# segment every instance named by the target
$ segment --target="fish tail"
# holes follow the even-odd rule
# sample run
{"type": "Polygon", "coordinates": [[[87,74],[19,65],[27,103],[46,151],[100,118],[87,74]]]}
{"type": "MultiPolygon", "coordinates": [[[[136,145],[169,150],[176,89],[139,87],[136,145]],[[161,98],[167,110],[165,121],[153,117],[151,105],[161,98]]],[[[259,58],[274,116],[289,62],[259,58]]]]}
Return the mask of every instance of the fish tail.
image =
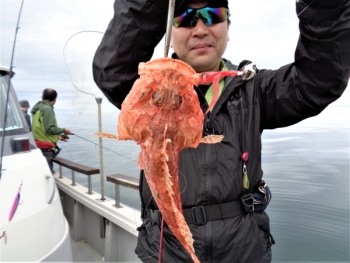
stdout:
{"type": "MultiPolygon", "coordinates": [[[[147,170],[145,172],[146,178],[149,184],[152,194],[163,217],[169,228],[180,243],[190,255],[194,262],[199,262],[199,261],[194,252],[193,239],[192,234],[186,222],[182,212],[181,196],[180,196],[178,176],[178,169],[176,165],[170,161],[167,162],[168,158],[167,153],[159,154],[156,162],[144,162],[148,164],[151,163],[154,165],[146,167],[149,169],[154,171],[155,170],[159,172],[159,176],[151,177],[147,176],[150,174],[147,170]],[[169,171],[175,172],[171,176],[169,171]],[[169,170],[168,164],[171,165],[169,170]]],[[[178,159],[176,158],[169,158],[169,160],[178,159]]]]}

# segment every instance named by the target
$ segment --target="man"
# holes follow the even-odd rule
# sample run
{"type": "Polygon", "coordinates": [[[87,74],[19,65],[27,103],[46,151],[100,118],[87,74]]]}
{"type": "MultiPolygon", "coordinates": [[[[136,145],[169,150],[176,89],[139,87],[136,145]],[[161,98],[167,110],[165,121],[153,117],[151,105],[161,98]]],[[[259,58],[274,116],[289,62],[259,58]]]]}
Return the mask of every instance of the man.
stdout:
{"type": "Polygon", "coordinates": [[[42,152],[46,159],[50,169],[53,173],[53,164],[52,159],[58,149],[56,144],[58,140],[67,142],[68,136],[66,135],[72,134],[71,130],[67,128],[59,128],[56,120],[53,106],[56,102],[57,98],[57,93],[54,89],[48,88],[43,91],[42,96],[42,100],[36,103],[31,111],[33,123],[32,126],[32,131],[37,147],[41,149],[42,152]]]}
{"type": "MultiPolygon", "coordinates": [[[[193,236],[195,252],[202,263],[207,262],[231,263],[238,262],[271,262],[271,246],[274,242],[270,232],[269,219],[265,211],[250,206],[249,202],[265,185],[262,180],[263,172],[261,168],[261,134],[263,130],[290,126],[304,119],[318,114],[331,103],[340,97],[347,85],[350,75],[350,0],[322,0],[308,1],[297,1],[296,6],[300,21],[300,35],[295,54],[295,61],[276,70],[257,70],[254,78],[245,80],[240,77],[225,77],[220,97],[212,111],[205,116],[203,135],[214,134],[224,135],[224,142],[217,144],[201,144],[195,149],[186,149],[181,152],[179,172],[182,203],[187,221],[193,236]]],[[[95,82],[114,105],[119,108],[138,76],[137,68],[139,63],[148,61],[152,56],[155,47],[161,39],[165,31],[168,1],[161,0],[147,1],[142,4],[138,1],[119,0],[114,3],[115,14],[94,57],[93,68],[95,82]]],[[[171,44],[175,52],[173,58],[181,59],[190,65],[198,72],[241,69],[248,63],[242,62],[238,67],[222,57],[228,40],[229,21],[228,0],[203,1],[199,0],[177,0],[172,30],[171,44]]],[[[143,223],[139,230],[138,244],[135,251],[143,262],[158,262],[160,231],[159,214],[142,171],[140,177],[140,191],[143,223]]],[[[192,262],[189,255],[165,226],[162,252],[163,262],[192,262]]],[[[204,112],[206,112],[211,87],[195,87],[204,112]]]]}
{"type": "Polygon", "coordinates": [[[27,100],[23,100],[19,101],[20,106],[26,121],[31,132],[31,122],[29,114],[26,112],[28,112],[28,108],[30,108],[29,103],[27,100]]]}

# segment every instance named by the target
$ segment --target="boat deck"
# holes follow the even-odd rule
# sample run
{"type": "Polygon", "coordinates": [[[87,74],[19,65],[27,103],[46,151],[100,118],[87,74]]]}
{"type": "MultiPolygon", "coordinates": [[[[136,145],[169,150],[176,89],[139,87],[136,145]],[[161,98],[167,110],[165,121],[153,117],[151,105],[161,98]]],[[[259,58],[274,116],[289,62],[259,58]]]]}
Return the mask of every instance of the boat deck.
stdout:
{"type": "Polygon", "coordinates": [[[71,243],[73,259],[73,262],[104,262],[104,260],[89,244],[84,241],[76,242],[73,241],[72,236],[71,239],[71,243]]]}

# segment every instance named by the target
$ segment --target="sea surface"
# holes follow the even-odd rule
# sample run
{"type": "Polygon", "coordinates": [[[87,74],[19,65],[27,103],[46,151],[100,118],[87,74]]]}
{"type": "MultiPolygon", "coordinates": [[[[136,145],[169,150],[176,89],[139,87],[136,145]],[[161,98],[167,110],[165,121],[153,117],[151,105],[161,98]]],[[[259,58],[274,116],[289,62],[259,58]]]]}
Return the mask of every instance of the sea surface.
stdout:
{"type": "MultiPolygon", "coordinates": [[[[345,95],[318,116],[308,119],[288,128],[264,131],[262,138],[263,147],[262,154],[262,165],[264,172],[264,179],[272,191],[272,200],[266,211],[270,216],[271,231],[276,243],[272,248],[273,262],[350,262],[349,223],[349,174],[350,107],[349,90],[345,95]]],[[[59,156],[96,168],[100,167],[98,140],[93,133],[98,131],[98,117],[96,104],[90,106],[90,110],[76,111],[56,111],[59,126],[69,128],[77,135],[72,135],[68,143],[59,143],[62,150],[59,156]]],[[[131,141],[119,141],[103,139],[103,158],[104,176],[119,173],[139,178],[139,172],[137,161],[140,147],[131,141]]],[[[102,112],[102,131],[116,133],[117,117],[119,112],[116,108],[114,112],[102,112]]],[[[121,199],[122,203],[140,210],[139,192],[121,187],[121,199]]],[[[106,198],[114,199],[115,188],[113,184],[104,180],[106,198]]],[[[92,175],[93,192],[100,192],[100,175],[92,175]]],[[[87,186],[87,177],[76,173],[76,179],[79,184],[87,186]]],[[[64,176],[71,177],[70,171],[63,169],[64,176]]],[[[105,98],[103,103],[109,103],[105,98]]],[[[58,170],[57,164],[54,169],[58,170]]]]}

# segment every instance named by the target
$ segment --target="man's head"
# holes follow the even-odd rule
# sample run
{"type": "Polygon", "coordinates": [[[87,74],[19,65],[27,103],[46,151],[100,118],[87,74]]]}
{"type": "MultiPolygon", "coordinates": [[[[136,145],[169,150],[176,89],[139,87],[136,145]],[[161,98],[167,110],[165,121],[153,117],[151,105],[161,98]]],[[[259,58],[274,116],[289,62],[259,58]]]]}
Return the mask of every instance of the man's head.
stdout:
{"type": "Polygon", "coordinates": [[[28,101],[26,100],[22,100],[20,101],[19,102],[20,106],[22,110],[26,110],[27,111],[30,106],[28,101]]]}
{"type": "Polygon", "coordinates": [[[44,90],[43,89],[42,100],[45,100],[52,104],[52,105],[55,104],[57,96],[57,92],[54,89],[48,88],[44,90]]]}
{"type": "Polygon", "coordinates": [[[209,1],[197,0],[186,0],[179,6],[177,6],[174,16],[171,41],[171,45],[179,58],[193,67],[197,72],[214,71],[219,70],[221,58],[226,49],[229,38],[228,34],[229,24],[228,0],[213,0],[209,1]]]}

